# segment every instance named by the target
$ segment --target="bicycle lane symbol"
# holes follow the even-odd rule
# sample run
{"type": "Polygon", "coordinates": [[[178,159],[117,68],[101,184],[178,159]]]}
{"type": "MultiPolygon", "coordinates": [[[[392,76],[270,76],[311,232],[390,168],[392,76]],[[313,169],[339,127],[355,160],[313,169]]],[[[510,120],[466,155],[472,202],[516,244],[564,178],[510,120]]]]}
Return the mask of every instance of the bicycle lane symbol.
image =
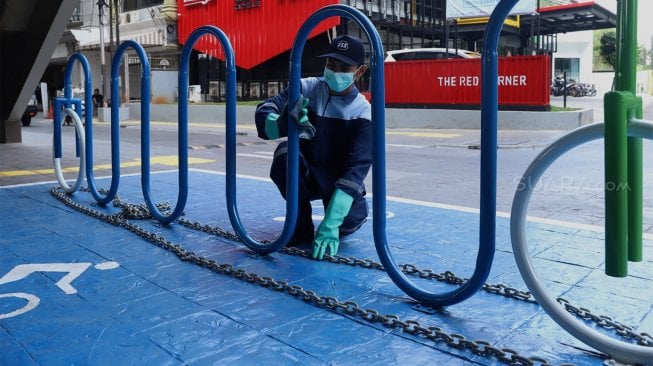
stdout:
{"type": "MultiPolygon", "coordinates": [[[[88,269],[93,263],[83,262],[81,263],[44,263],[22,264],[16,266],[6,274],[0,278],[0,285],[9,283],[21,280],[36,272],[60,272],[67,274],[54,284],[61,289],[66,294],[71,295],[77,293],[77,289],[74,288],[71,283],[88,269]]],[[[25,313],[32,310],[38,306],[40,302],[40,298],[32,294],[19,292],[0,294],[0,299],[13,297],[26,300],[27,304],[16,310],[6,313],[0,313],[0,319],[11,318],[25,313]]],[[[119,267],[119,263],[110,261],[97,264],[93,267],[99,270],[105,270],[114,269],[119,267]]]]}

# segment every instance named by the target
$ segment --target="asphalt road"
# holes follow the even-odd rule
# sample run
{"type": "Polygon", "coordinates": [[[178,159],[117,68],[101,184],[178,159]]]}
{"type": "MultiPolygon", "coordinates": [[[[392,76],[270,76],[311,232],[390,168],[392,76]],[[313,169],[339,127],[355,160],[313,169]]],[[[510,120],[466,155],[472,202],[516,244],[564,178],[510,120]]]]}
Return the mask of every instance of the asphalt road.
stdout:
{"type": "MultiPolygon", "coordinates": [[[[427,130],[393,129],[386,132],[387,153],[386,178],[388,195],[403,198],[478,209],[480,196],[480,130],[427,130]]],[[[529,212],[532,216],[584,224],[603,225],[603,146],[601,140],[575,149],[555,163],[536,186],[529,212]]],[[[10,185],[28,182],[53,180],[51,153],[51,120],[33,119],[32,126],[23,128],[23,144],[0,145],[0,152],[4,158],[0,164],[0,185],[10,185]]],[[[536,155],[546,146],[568,131],[512,131],[499,131],[497,186],[497,210],[504,213],[509,212],[516,187],[523,172],[536,155]]],[[[189,145],[190,164],[192,168],[225,171],[224,125],[204,123],[190,126],[189,145]]],[[[237,173],[266,178],[276,143],[258,139],[252,125],[238,126],[237,173]]],[[[152,169],[156,171],[176,169],[177,141],[176,125],[152,121],[151,142],[152,169]]],[[[140,169],[140,127],[137,121],[124,121],[120,133],[122,174],[137,173],[140,169]]],[[[96,178],[110,175],[110,143],[109,124],[97,122],[94,126],[94,161],[96,178]]],[[[67,176],[74,179],[77,161],[74,157],[73,127],[64,127],[65,143],[63,166],[71,169],[67,176]]],[[[653,228],[653,206],[650,193],[653,180],[653,173],[646,163],[645,174],[645,219],[647,232],[653,228]]],[[[368,193],[372,193],[371,173],[367,178],[368,193]]],[[[650,156],[651,144],[645,143],[645,156],[650,156]]],[[[652,119],[650,105],[644,117],[652,119]]]]}

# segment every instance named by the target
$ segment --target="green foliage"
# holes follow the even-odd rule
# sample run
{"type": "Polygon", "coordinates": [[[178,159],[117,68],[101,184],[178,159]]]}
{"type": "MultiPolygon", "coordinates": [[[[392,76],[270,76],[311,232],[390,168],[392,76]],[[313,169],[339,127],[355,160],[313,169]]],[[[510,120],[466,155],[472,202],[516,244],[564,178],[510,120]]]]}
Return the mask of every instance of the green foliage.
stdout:
{"type": "MultiPolygon", "coordinates": [[[[614,70],[616,62],[616,33],[612,30],[596,30],[593,34],[593,70],[597,71],[614,70]]],[[[643,44],[639,44],[637,50],[637,65],[638,69],[648,69],[653,68],[653,50],[648,50],[643,44]]]]}
{"type": "Polygon", "coordinates": [[[638,68],[645,68],[648,66],[646,62],[647,61],[648,53],[647,49],[641,44],[639,44],[637,50],[637,64],[638,68]]]}
{"type": "Polygon", "coordinates": [[[610,30],[595,30],[593,33],[593,71],[601,71],[612,70],[612,68],[603,58],[600,53],[600,40],[603,35],[610,30]]]}
{"type": "Polygon", "coordinates": [[[616,65],[616,44],[617,46],[616,37],[616,31],[607,31],[600,36],[599,45],[599,53],[603,60],[614,69],[616,65]]]}

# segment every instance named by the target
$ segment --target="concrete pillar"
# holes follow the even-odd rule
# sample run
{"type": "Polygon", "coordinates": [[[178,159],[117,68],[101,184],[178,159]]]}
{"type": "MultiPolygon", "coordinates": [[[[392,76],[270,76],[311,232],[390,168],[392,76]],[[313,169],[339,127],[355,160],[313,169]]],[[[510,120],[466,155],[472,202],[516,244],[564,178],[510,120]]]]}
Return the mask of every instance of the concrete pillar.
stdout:
{"type": "Polygon", "coordinates": [[[0,123],[0,143],[22,143],[21,130],[21,121],[6,121],[2,120],[0,123]]]}

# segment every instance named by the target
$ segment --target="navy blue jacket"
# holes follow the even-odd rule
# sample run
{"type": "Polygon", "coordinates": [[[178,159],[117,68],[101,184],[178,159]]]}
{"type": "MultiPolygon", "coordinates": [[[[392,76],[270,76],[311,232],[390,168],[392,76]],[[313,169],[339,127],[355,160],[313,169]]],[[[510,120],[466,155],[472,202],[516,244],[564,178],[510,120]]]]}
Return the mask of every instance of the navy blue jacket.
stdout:
{"type": "MultiPolygon", "coordinates": [[[[301,79],[301,94],[309,99],[308,110],[309,120],[316,130],[315,136],[312,140],[300,139],[300,150],[317,180],[335,182],[335,186],[352,196],[355,200],[365,195],[364,180],[372,164],[372,139],[371,108],[369,103],[355,86],[348,94],[341,96],[331,95],[327,84],[320,78],[313,77],[301,79]]],[[[257,106],[255,119],[259,137],[269,139],[265,133],[265,119],[270,112],[284,115],[288,98],[288,89],[280,94],[265,101],[257,106]]],[[[280,137],[287,136],[287,119],[278,118],[280,137]]]]}

